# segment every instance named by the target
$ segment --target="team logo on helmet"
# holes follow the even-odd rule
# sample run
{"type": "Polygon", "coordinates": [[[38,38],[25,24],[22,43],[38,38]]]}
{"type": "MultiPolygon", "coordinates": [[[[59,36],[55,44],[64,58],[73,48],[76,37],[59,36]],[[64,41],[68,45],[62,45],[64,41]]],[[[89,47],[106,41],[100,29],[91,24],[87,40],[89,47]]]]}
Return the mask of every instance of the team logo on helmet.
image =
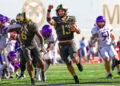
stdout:
{"type": "Polygon", "coordinates": [[[45,10],[43,5],[41,1],[42,0],[26,0],[23,6],[23,7],[22,11],[25,12],[28,17],[33,21],[38,24],[39,27],[42,25],[45,19],[45,10]]]}

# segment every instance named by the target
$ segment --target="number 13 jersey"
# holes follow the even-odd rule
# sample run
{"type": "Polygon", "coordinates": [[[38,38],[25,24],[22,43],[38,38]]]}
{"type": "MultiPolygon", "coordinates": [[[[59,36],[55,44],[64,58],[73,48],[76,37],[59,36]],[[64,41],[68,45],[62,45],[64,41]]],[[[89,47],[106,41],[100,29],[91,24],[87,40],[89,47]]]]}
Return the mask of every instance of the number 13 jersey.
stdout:
{"type": "Polygon", "coordinates": [[[70,27],[72,25],[76,22],[76,20],[74,16],[67,16],[67,17],[64,21],[62,18],[58,17],[53,17],[53,19],[56,23],[55,27],[54,25],[57,35],[59,41],[70,40],[71,40],[75,37],[74,36],[73,32],[71,32],[70,27]]]}

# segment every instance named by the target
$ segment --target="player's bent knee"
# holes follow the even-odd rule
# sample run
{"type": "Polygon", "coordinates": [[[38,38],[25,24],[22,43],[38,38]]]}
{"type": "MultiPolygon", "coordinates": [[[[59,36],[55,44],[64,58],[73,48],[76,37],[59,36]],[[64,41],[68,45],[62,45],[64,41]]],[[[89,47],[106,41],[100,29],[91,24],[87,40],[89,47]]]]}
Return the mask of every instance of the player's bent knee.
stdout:
{"type": "Polygon", "coordinates": [[[38,62],[37,60],[37,67],[39,68],[44,66],[44,62],[41,58],[38,62]]]}
{"type": "Polygon", "coordinates": [[[117,57],[116,55],[112,57],[112,59],[116,59],[119,60],[118,55],[117,57]]]}
{"type": "Polygon", "coordinates": [[[107,59],[104,59],[104,61],[107,65],[108,64],[110,63],[109,59],[105,58],[107,59]]]}
{"type": "Polygon", "coordinates": [[[29,59],[27,62],[27,65],[31,65],[32,63],[31,59],[30,61],[29,59]]]}

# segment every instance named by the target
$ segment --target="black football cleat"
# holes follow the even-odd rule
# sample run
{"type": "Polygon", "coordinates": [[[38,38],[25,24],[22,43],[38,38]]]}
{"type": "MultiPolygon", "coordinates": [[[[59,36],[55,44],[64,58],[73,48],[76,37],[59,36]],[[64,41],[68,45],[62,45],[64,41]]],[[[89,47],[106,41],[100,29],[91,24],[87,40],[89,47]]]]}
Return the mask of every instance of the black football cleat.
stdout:
{"type": "Polygon", "coordinates": [[[35,85],[35,82],[33,78],[31,78],[31,85],[35,85]]]}
{"type": "Polygon", "coordinates": [[[27,77],[24,75],[20,75],[18,79],[22,79],[21,80],[27,77]]]}
{"type": "Polygon", "coordinates": [[[79,62],[80,63],[76,64],[80,72],[81,71],[82,72],[83,71],[83,67],[81,63],[79,62]]]}
{"type": "Polygon", "coordinates": [[[45,73],[43,72],[41,72],[41,81],[45,82],[46,81],[45,78],[45,73]]]}
{"type": "Polygon", "coordinates": [[[113,78],[112,74],[110,74],[106,77],[109,79],[113,79],[113,78]]]}
{"type": "Polygon", "coordinates": [[[112,62],[112,70],[114,70],[114,69],[119,63],[120,62],[115,59],[113,59],[112,62]]]}
{"type": "Polygon", "coordinates": [[[118,75],[120,75],[120,72],[118,72],[118,75]]]}
{"type": "Polygon", "coordinates": [[[79,84],[80,83],[77,75],[74,76],[75,84],[79,84]]]}

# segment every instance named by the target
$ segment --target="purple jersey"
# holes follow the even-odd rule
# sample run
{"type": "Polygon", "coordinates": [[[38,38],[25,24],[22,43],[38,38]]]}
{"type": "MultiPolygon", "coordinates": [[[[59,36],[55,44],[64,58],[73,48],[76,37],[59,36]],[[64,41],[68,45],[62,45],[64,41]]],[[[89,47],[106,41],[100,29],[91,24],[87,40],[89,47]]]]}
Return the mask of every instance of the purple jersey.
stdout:
{"type": "Polygon", "coordinates": [[[19,69],[20,67],[20,61],[14,60],[15,61],[11,61],[11,63],[15,70],[19,69]]]}
{"type": "Polygon", "coordinates": [[[8,59],[10,63],[11,63],[15,70],[20,68],[20,61],[18,61],[16,57],[12,57],[8,56],[8,59]]]}

